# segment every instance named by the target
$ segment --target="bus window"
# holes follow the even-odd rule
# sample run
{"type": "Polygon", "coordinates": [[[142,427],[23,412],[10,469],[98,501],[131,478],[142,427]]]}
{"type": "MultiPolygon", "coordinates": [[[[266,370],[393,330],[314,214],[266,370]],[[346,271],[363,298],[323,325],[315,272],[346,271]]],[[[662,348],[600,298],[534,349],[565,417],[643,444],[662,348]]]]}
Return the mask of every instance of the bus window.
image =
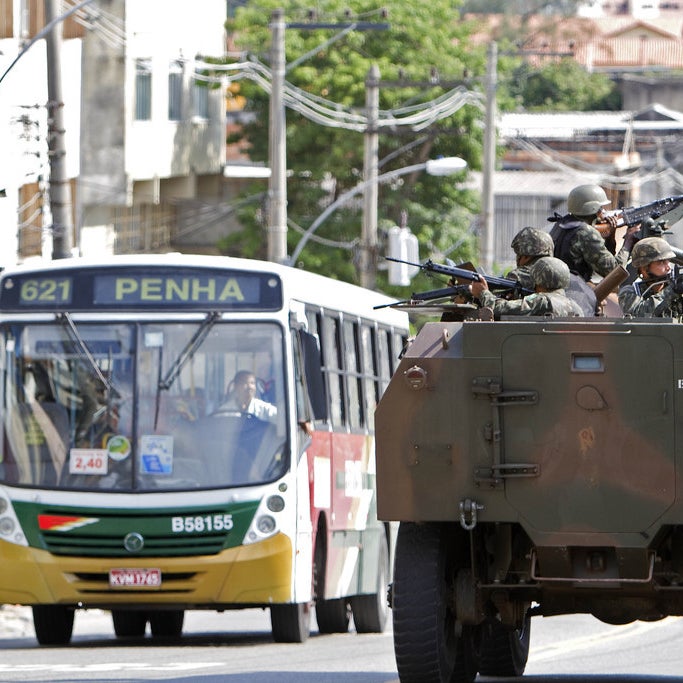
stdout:
{"type": "Polygon", "coordinates": [[[340,427],[346,425],[346,407],[342,373],[342,357],[340,341],[339,320],[331,315],[324,315],[323,320],[321,341],[325,366],[324,372],[329,393],[330,420],[333,426],[340,427]]]}
{"type": "MultiPolygon", "coordinates": [[[[360,329],[361,335],[360,339],[361,357],[363,380],[363,395],[368,416],[374,415],[375,408],[379,397],[378,375],[375,358],[375,336],[373,328],[366,324],[362,324],[360,329]]],[[[370,426],[372,426],[371,419],[369,417],[370,426]]]]}
{"type": "Polygon", "coordinates": [[[348,394],[349,416],[349,423],[352,429],[358,429],[365,426],[365,415],[362,400],[359,351],[357,340],[358,323],[346,320],[343,325],[344,337],[345,375],[348,394]]]}

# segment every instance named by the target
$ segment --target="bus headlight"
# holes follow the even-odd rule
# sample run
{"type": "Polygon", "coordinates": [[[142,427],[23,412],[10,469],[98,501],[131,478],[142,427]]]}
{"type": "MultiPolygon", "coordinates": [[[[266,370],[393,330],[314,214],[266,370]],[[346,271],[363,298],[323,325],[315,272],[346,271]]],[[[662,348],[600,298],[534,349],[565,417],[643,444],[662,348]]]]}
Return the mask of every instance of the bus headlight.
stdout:
{"type": "Polygon", "coordinates": [[[3,517],[0,517],[0,536],[4,537],[9,536],[14,532],[15,528],[15,523],[13,519],[4,515],[3,517]]]}
{"type": "Polygon", "coordinates": [[[268,535],[272,534],[275,530],[277,526],[274,518],[268,515],[264,515],[257,519],[257,527],[259,531],[264,535],[268,535]]]}
{"type": "Polygon", "coordinates": [[[266,504],[269,511],[276,512],[280,512],[284,509],[285,505],[285,501],[281,496],[277,495],[273,495],[268,498],[266,504]]]}
{"type": "Polygon", "coordinates": [[[286,507],[285,500],[283,496],[276,494],[264,496],[261,500],[257,510],[244,537],[243,543],[246,545],[259,542],[275,535],[281,531],[282,520],[280,515],[286,507]]]}
{"type": "Polygon", "coordinates": [[[28,544],[15,513],[12,505],[4,490],[0,489],[0,540],[9,542],[18,545],[28,546],[28,544]]]}

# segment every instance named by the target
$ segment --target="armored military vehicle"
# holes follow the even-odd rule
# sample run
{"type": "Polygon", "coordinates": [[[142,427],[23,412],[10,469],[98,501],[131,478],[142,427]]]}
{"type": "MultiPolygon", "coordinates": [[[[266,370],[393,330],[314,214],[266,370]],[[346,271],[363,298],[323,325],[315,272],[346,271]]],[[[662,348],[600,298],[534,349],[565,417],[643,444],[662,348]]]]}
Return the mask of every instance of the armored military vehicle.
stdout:
{"type": "Polygon", "coordinates": [[[527,664],[532,616],[588,613],[609,624],[657,620],[669,615],[683,615],[683,445],[678,425],[683,425],[683,326],[666,319],[548,319],[519,317],[494,322],[477,320],[427,322],[405,353],[376,412],[378,514],[381,519],[399,521],[391,599],[397,667],[402,682],[471,682],[477,673],[488,676],[519,676],[527,664]]]}

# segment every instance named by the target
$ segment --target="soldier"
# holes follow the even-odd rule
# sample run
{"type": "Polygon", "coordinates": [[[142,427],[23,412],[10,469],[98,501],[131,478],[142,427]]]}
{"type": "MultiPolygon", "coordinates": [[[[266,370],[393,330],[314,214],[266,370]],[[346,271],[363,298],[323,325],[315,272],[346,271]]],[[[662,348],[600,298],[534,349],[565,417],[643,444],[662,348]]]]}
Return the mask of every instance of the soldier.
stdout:
{"type": "Polygon", "coordinates": [[[675,258],[674,251],[665,239],[657,237],[650,237],[640,240],[633,249],[631,263],[638,270],[639,280],[621,287],[618,294],[619,302],[624,314],[634,317],[673,317],[680,318],[682,314],[680,293],[676,292],[675,282],[671,277],[672,267],[669,259],[675,258]]]}
{"type": "Polygon", "coordinates": [[[525,289],[534,290],[534,284],[530,272],[532,265],[540,258],[553,255],[554,243],[548,232],[530,227],[523,227],[514,237],[511,243],[511,247],[515,253],[516,261],[516,267],[507,274],[505,278],[515,280],[525,289]]]}
{"type": "Polygon", "coordinates": [[[494,320],[499,320],[502,315],[516,315],[566,317],[582,316],[583,312],[578,304],[566,296],[565,289],[569,285],[570,275],[568,266],[562,261],[553,257],[544,257],[537,260],[532,266],[530,270],[535,292],[521,299],[513,300],[507,300],[495,297],[489,290],[485,279],[481,277],[478,282],[473,282],[470,286],[471,295],[483,306],[493,308],[494,320]]]}
{"type": "Polygon", "coordinates": [[[604,277],[618,265],[625,265],[636,238],[637,226],[630,228],[624,240],[624,244],[617,257],[608,248],[602,234],[596,229],[595,224],[599,222],[609,225],[607,238],[615,245],[614,234],[618,220],[614,215],[605,215],[603,207],[610,203],[603,188],[597,185],[581,185],[571,190],[568,196],[568,214],[562,217],[557,214],[548,220],[555,223],[550,233],[554,243],[554,256],[564,261],[572,271],[588,282],[597,274],[604,277]]]}
{"type": "MultiPolygon", "coordinates": [[[[516,234],[511,242],[511,246],[516,256],[516,268],[509,272],[505,278],[517,280],[524,289],[534,290],[534,285],[530,272],[532,265],[541,258],[553,256],[554,244],[551,235],[545,231],[526,226],[516,234]]],[[[595,315],[597,304],[595,295],[591,287],[581,278],[570,272],[570,283],[565,292],[568,297],[576,302],[582,310],[584,316],[591,317],[595,315]]]]}

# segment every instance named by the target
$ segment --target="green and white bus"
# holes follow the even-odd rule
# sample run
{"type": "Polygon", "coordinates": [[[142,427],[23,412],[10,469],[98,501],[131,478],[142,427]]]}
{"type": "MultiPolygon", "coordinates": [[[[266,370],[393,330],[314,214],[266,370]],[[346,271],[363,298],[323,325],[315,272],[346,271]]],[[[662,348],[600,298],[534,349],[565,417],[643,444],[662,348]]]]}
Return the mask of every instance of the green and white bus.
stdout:
{"type": "Polygon", "coordinates": [[[373,419],[375,407],[395,368],[409,329],[405,313],[375,306],[389,302],[386,297],[355,286],[272,263],[220,257],[169,254],[54,261],[11,268],[0,273],[0,333],[2,344],[0,491],[0,602],[32,606],[36,636],[40,644],[65,644],[71,640],[75,609],[110,609],[117,637],[143,637],[149,623],[152,636],[180,636],[186,609],[269,608],[274,640],[301,643],[309,636],[312,608],[321,633],[347,631],[352,616],[357,633],[382,631],[387,616],[386,591],[390,577],[391,533],[376,517],[373,419]],[[238,372],[248,376],[252,394],[247,402],[235,400],[238,372]]]}

